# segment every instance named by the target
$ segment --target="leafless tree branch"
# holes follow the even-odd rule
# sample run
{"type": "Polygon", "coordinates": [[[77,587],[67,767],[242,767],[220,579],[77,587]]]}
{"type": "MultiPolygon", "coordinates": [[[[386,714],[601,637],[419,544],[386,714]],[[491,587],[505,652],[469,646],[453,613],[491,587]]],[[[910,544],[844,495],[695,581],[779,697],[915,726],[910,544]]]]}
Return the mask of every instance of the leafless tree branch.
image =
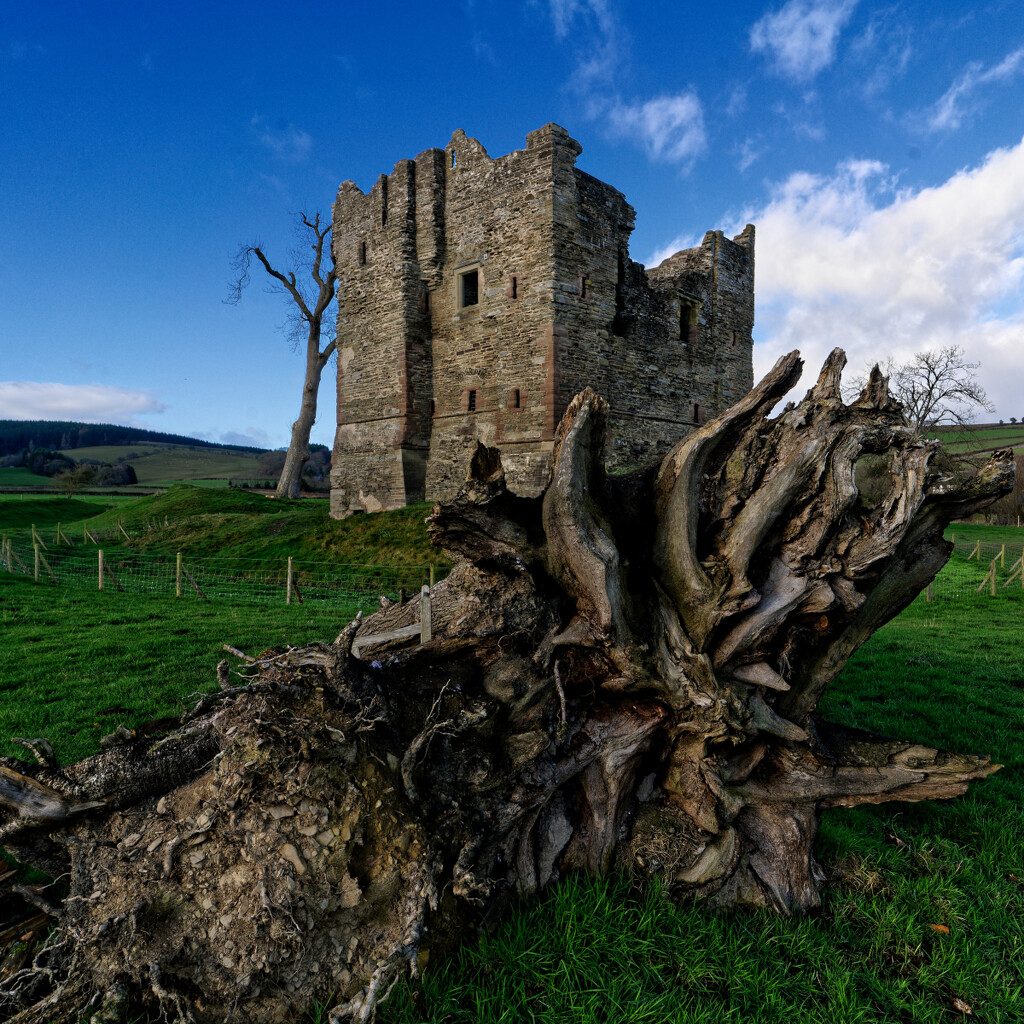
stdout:
{"type": "Polygon", "coordinates": [[[281,292],[289,298],[291,312],[289,333],[297,346],[305,334],[306,371],[299,416],[293,424],[291,441],[277,488],[278,497],[298,497],[302,468],[309,459],[309,436],[316,417],[317,394],[322,371],[335,351],[336,344],[334,319],[328,312],[336,292],[336,272],[331,251],[331,220],[323,222],[319,211],[311,216],[303,212],[296,217],[296,228],[302,243],[313,251],[311,261],[301,250],[292,254],[294,264],[300,272],[308,272],[314,286],[305,293],[294,269],[280,270],[272,264],[259,244],[241,246],[232,263],[235,275],[229,290],[228,303],[237,304],[250,281],[252,263],[254,256],[274,284],[271,290],[281,292]]]}

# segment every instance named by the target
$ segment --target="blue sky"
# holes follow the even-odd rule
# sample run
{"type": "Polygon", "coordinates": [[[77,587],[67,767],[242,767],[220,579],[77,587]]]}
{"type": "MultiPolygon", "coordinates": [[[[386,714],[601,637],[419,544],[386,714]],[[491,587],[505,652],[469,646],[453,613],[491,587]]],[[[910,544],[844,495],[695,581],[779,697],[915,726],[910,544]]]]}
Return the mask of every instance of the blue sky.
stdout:
{"type": "MultiPolygon", "coordinates": [[[[813,372],[834,345],[846,347],[853,368],[954,342],[965,347],[1001,416],[1024,418],[1024,10],[1018,0],[982,3],[792,0],[782,3],[633,3],[610,0],[472,0],[430,3],[129,3],[6,3],[0,17],[0,417],[110,420],[220,440],[283,446],[296,411],[304,367],[280,330],[286,305],[255,282],[238,306],[226,305],[231,258],[241,243],[256,241],[283,263],[292,245],[292,214],[328,208],[342,179],[368,188],[381,172],[464,129],[496,156],[524,146],[525,133],[551,120],[566,126],[584,147],[577,165],[622,190],[638,212],[631,255],[649,266],[716,227],[735,234],[749,220],[758,225],[755,370],[763,373],[781,353],[799,347],[813,372]]],[[[314,440],[332,443],[333,367],[326,371],[314,440]]]]}

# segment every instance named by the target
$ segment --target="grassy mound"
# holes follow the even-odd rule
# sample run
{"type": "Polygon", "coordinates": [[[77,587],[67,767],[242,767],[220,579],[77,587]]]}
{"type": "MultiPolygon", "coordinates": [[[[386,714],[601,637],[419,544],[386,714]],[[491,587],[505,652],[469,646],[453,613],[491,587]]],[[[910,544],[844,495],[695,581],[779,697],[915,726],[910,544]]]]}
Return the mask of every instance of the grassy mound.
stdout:
{"type": "Polygon", "coordinates": [[[180,484],[161,494],[134,500],[91,520],[90,527],[114,527],[120,521],[132,538],[132,550],[169,555],[177,551],[207,556],[288,558],[356,564],[402,566],[448,565],[444,555],[429,543],[423,521],[431,508],[428,502],[393,511],[359,515],[340,520],[331,519],[326,501],[282,501],[237,490],[217,490],[180,484]]]}

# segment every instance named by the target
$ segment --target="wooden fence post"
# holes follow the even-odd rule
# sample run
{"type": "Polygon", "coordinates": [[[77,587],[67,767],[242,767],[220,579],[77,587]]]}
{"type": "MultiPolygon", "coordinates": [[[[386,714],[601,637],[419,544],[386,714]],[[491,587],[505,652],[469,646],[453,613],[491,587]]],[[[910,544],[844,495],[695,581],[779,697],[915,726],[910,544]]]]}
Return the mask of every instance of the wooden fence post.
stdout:
{"type": "Polygon", "coordinates": [[[421,645],[430,642],[432,637],[431,610],[431,599],[429,586],[423,585],[421,592],[420,621],[420,641],[421,645]]]}
{"type": "Polygon", "coordinates": [[[435,566],[431,565],[429,568],[429,585],[431,590],[433,589],[435,582],[435,566]]]}
{"type": "Polygon", "coordinates": [[[53,570],[46,559],[37,547],[36,551],[38,560],[46,570],[50,576],[54,584],[58,584],[59,582],[53,570]]]}
{"type": "Polygon", "coordinates": [[[182,595],[182,552],[178,551],[176,557],[176,568],[175,591],[175,596],[179,599],[182,595]]]}
{"type": "Polygon", "coordinates": [[[289,555],[287,563],[286,590],[286,604],[290,605],[291,601],[293,582],[293,558],[289,555]]]}
{"type": "Polygon", "coordinates": [[[1005,542],[1001,547],[1000,555],[999,555],[1001,567],[1005,568],[1005,542]]]}
{"type": "Polygon", "coordinates": [[[38,541],[34,541],[33,545],[34,553],[34,580],[37,584],[39,581],[40,553],[38,541]]]}
{"type": "Polygon", "coordinates": [[[104,554],[102,549],[98,549],[98,589],[102,591],[104,588],[104,554]]]}
{"type": "Polygon", "coordinates": [[[32,539],[34,544],[39,544],[44,550],[48,550],[48,547],[39,535],[33,523],[31,526],[32,539]]]}
{"type": "Polygon", "coordinates": [[[993,559],[991,564],[990,587],[990,596],[996,596],[996,564],[995,566],[996,559],[993,559]]]}

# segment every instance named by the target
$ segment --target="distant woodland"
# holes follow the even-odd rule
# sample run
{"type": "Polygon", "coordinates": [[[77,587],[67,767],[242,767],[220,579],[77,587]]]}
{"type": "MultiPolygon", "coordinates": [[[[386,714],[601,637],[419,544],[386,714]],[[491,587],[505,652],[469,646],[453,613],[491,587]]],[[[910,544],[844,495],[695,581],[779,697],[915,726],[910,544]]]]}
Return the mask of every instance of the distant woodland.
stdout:
{"type": "Polygon", "coordinates": [[[129,445],[143,443],[168,444],[207,448],[225,448],[256,453],[264,450],[257,447],[219,444],[190,437],[110,424],[90,424],[79,422],[41,421],[0,419],[0,457],[17,454],[26,449],[68,450],[101,445],[129,445]]]}

